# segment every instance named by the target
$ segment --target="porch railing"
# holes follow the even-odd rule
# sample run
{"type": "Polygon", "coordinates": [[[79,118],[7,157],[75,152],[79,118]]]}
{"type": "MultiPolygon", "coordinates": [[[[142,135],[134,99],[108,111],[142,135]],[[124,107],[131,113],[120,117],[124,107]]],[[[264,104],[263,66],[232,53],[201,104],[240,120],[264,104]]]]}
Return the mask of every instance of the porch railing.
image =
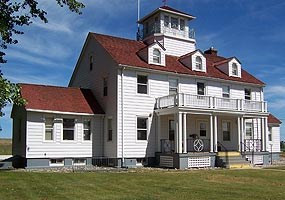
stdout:
{"type": "Polygon", "coordinates": [[[188,139],[187,142],[187,152],[210,152],[210,140],[208,139],[188,139]],[[202,142],[201,144],[198,140],[202,141],[202,142]]]}
{"type": "Polygon", "coordinates": [[[245,139],[243,145],[243,150],[246,152],[260,152],[262,149],[262,140],[260,139],[245,139]]]}
{"type": "Polygon", "coordinates": [[[227,110],[243,111],[250,112],[267,112],[267,102],[261,101],[255,101],[240,99],[225,98],[217,97],[202,95],[197,95],[181,93],[177,93],[179,94],[175,94],[162,97],[156,99],[156,108],[159,109],[176,106],[183,107],[199,108],[227,110]]]}
{"type": "Polygon", "coordinates": [[[164,153],[174,153],[175,149],[175,144],[173,140],[163,139],[161,139],[161,152],[164,153]]]}

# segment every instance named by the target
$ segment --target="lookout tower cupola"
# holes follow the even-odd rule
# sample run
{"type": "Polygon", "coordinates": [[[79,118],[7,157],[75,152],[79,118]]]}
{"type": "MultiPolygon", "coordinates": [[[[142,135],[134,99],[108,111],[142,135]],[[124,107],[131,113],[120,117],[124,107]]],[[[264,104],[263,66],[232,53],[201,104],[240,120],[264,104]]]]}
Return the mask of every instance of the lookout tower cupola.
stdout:
{"type": "Polygon", "coordinates": [[[190,52],[196,50],[196,45],[195,34],[194,30],[190,28],[189,23],[191,20],[195,19],[195,17],[167,6],[162,6],[140,19],[138,23],[142,25],[142,28],[139,33],[138,37],[146,43],[152,44],[155,40],[162,44],[165,48],[168,55],[180,56],[190,52]]]}

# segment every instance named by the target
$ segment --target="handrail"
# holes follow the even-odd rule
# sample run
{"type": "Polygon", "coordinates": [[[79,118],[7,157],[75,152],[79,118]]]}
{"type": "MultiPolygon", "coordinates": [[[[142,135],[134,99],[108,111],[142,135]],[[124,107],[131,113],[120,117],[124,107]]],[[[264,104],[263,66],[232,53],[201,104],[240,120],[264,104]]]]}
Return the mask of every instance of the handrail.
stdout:
{"type": "Polygon", "coordinates": [[[221,145],[221,148],[222,146],[225,150],[225,152],[229,152],[229,151],[221,142],[217,141],[217,144],[221,145]]]}

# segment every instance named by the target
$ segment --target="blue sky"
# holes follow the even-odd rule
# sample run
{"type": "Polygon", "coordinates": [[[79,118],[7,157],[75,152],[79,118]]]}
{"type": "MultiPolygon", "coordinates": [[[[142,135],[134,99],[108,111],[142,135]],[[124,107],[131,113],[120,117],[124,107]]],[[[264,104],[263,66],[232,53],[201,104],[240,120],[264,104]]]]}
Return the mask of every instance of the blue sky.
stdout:
{"type": "MultiPolygon", "coordinates": [[[[270,111],[285,123],[285,24],[285,1],[280,0],[180,0],[168,0],[167,5],[177,9],[191,14],[197,17],[190,25],[196,32],[197,47],[203,51],[213,46],[218,50],[220,55],[227,57],[236,56],[242,63],[242,67],[267,84],[265,91],[265,97],[268,102],[270,111]]],[[[49,24],[44,24],[36,20],[31,26],[22,28],[25,34],[18,36],[19,44],[12,46],[6,51],[8,63],[0,67],[6,77],[13,82],[45,84],[67,86],[85,39],[89,31],[133,39],[135,39],[137,27],[136,23],[137,17],[137,0],[84,0],[85,8],[82,15],[77,15],[57,6],[54,0],[40,0],[41,4],[48,12],[49,24]]],[[[10,115],[11,105],[5,108],[6,116],[0,119],[0,124],[3,129],[0,133],[0,137],[11,138],[11,124],[10,115]]],[[[141,0],[141,17],[162,5],[162,0],[141,0]]],[[[285,141],[285,128],[284,124],[281,131],[281,137],[285,141]]]]}

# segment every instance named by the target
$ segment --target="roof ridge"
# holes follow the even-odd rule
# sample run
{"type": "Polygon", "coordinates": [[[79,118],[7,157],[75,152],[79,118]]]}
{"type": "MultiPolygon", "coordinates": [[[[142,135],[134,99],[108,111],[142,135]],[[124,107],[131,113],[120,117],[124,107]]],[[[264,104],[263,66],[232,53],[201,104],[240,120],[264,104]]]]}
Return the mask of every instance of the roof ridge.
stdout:
{"type": "Polygon", "coordinates": [[[22,85],[30,86],[45,87],[59,88],[66,89],[82,89],[84,88],[74,87],[63,86],[49,85],[40,84],[26,83],[19,83],[20,87],[22,85]]]}
{"type": "Polygon", "coordinates": [[[94,32],[89,32],[92,34],[96,36],[96,35],[100,36],[113,38],[117,39],[130,41],[144,44],[144,42],[142,41],[138,41],[134,39],[131,39],[117,36],[113,36],[111,35],[98,33],[94,32]]]}

